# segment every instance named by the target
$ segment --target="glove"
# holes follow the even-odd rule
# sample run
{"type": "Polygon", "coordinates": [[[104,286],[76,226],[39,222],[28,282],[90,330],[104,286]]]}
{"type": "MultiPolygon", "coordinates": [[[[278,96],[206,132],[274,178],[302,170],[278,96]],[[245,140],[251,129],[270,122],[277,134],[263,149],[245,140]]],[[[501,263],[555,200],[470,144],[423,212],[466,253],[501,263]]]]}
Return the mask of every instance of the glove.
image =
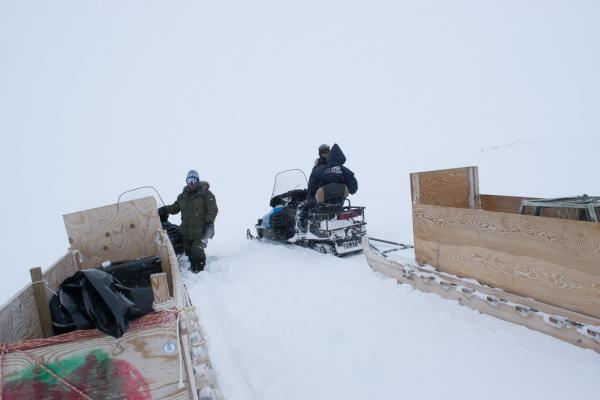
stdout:
{"type": "Polygon", "coordinates": [[[214,236],[214,223],[207,223],[209,224],[205,224],[204,228],[203,237],[205,239],[212,239],[214,236]]]}
{"type": "Polygon", "coordinates": [[[166,208],[166,206],[161,206],[163,207],[158,208],[158,213],[161,218],[164,217],[168,216],[169,214],[166,208]]]}

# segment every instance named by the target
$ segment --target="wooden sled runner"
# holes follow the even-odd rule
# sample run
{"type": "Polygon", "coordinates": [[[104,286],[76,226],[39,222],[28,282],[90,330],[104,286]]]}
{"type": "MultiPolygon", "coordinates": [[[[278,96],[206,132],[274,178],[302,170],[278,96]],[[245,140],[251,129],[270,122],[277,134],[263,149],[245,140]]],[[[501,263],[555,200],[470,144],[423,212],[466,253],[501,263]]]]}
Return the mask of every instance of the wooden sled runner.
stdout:
{"type": "Polygon", "coordinates": [[[437,294],[479,311],[544,333],[579,346],[600,352],[600,223],[517,214],[523,197],[480,195],[478,191],[477,167],[464,168],[411,174],[413,213],[414,253],[409,249],[394,253],[408,253],[399,257],[392,256],[375,241],[363,238],[363,250],[371,268],[423,291],[437,294]]]}
{"type": "Polygon", "coordinates": [[[190,301],[180,276],[177,258],[166,233],[161,227],[154,198],[148,197],[63,216],[71,248],[43,274],[40,267],[31,269],[32,283],[20,291],[0,308],[0,400],[23,399],[170,399],[221,400],[222,396],[212,369],[199,320],[190,301]],[[129,260],[148,256],[160,256],[163,273],[151,275],[155,311],[132,322],[127,332],[119,338],[108,336],[95,329],[76,331],[54,336],[48,305],[50,294],[55,291],[63,280],[81,269],[94,268],[106,260],[129,260]]]}

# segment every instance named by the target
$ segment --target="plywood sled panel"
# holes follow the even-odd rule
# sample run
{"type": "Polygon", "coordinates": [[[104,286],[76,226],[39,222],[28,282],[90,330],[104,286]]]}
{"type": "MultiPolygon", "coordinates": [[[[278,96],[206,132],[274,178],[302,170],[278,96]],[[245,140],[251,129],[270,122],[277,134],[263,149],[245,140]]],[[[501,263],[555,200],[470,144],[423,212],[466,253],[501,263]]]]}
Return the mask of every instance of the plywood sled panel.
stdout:
{"type": "Polygon", "coordinates": [[[157,213],[156,201],[151,197],[125,202],[65,215],[63,217],[72,250],[80,250],[85,268],[94,268],[98,266],[104,261],[109,260],[114,261],[139,258],[158,254],[157,241],[157,233],[161,226],[157,213]]]}
{"type": "Polygon", "coordinates": [[[470,167],[413,173],[411,175],[411,187],[413,204],[425,204],[452,207],[467,208],[475,208],[479,207],[479,201],[478,174],[477,167],[470,167]]]}
{"type": "Polygon", "coordinates": [[[419,262],[428,263],[442,271],[460,276],[469,277],[491,286],[500,288],[522,296],[528,296],[544,302],[600,319],[600,224],[493,212],[421,205],[413,206],[413,215],[416,257],[419,262]]]}
{"type": "Polygon", "coordinates": [[[39,317],[36,305],[32,285],[28,284],[29,285],[20,291],[4,305],[0,313],[0,342],[5,343],[12,343],[23,340],[39,338],[43,338],[43,334],[39,317]]]}
{"type": "MultiPolygon", "coordinates": [[[[5,303],[0,310],[0,342],[7,343],[12,343],[24,340],[42,338],[43,336],[38,312],[31,283],[29,284],[5,303]]],[[[72,275],[76,270],[75,261],[72,252],[67,252],[43,273],[44,279],[48,284],[49,288],[55,291],[64,279],[72,275]]],[[[50,292],[49,289],[46,293],[48,302],[50,299],[50,292]]]]}
{"type": "Polygon", "coordinates": [[[481,209],[488,211],[511,213],[518,214],[519,212],[521,201],[527,199],[535,199],[530,197],[504,196],[494,195],[480,194],[481,209]]]}
{"type": "Polygon", "coordinates": [[[4,400],[18,399],[47,400],[59,398],[76,399],[81,398],[65,385],[36,366],[32,358],[41,362],[57,374],[60,379],[76,387],[91,398],[132,399],[142,400],[151,399],[190,399],[185,375],[186,387],[179,388],[179,361],[177,351],[177,337],[174,323],[127,332],[123,337],[116,339],[108,336],[27,350],[27,354],[20,352],[5,354],[3,368],[4,400]]]}

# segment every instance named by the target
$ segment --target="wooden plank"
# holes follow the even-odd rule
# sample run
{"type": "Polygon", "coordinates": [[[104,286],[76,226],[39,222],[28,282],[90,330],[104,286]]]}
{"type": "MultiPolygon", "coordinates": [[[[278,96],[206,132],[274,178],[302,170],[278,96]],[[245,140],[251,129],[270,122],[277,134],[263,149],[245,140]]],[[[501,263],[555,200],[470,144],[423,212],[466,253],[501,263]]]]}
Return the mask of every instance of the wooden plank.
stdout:
{"type": "Polygon", "coordinates": [[[480,201],[479,184],[478,167],[474,166],[469,168],[469,178],[470,182],[469,193],[469,208],[481,208],[480,201]]]}
{"type": "Polygon", "coordinates": [[[151,282],[154,299],[154,304],[159,304],[163,303],[167,301],[171,298],[168,287],[166,273],[157,273],[150,275],[151,282]]]}
{"type": "MultiPolygon", "coordinates": [[[[67,387],[38,369],[28,355],[42,362],[56,373],[62,379],[76,386],[80,390],[93,399],[162,399],[177,400],[190,399],[187,389],[178,387],[179,377],[179,361],[175,322],[168,324],[126,332],[119,340],[108,336],[27,350],[27,354],[19,352],[5,354],[3,367],[4,381],[4,392],[21,399],[44,400],[69,397],[67,387]]],[[[78,397],[71,392],[72,398],[78,397]]]]}
{"type": "Polygon", "coordinates": [[[502,212],[509,213],[518,214],[520,206],[522,200],[529,199],[535,199],[530,197],[504,196],[494,195],[480,194],[481,205],[481,209],[488,211],[502,212]]]}
{"type": "MultiPolygon", "coordinates": [[[[32,286],[28,284],[5,303],[0,309],[0,342],[7,343],[12,343],[24,340],[42,338],[43,334],[41,325],[35,302],[34,292],[32,286]]],[[[73,274],[76,270],[74,258],[71,252],[67,252],[50,267],[44,272],[43,276],[51,289],[56,290],[62,281],[73,274]]]]}
{"type": "Polygon", "coordinates": [[[420,180],[419,177],[419,173],[410,173],[411,192],[412,204],[417,204],[421,203],[421,192],[419,184],[420,180]]]}
{"type": "Polygon", "coordinates": [[[554,219],[485,211],[423,205],[414,205],[413,213],[416,259],[421,263],[428,263],[442,271],[455,275],[475,279],[484,284],[597,318],[600,318],[600,224],[587,222],[554,219]]]}
{"type": "Polygon", "coordinates": [[[74,258],[76,266],[76,268],[78,271],[84,269],[83,261],[83,257],[80,252],[79,250],[74,250],[73,253],[74,258]]]}
{"type": "Polygon", "coordinates": [[[168,239],[168,235],[165,230],[160,230],[159,235],[159,241],[158,246],[159,254],[161,258],[161,268],[163,272],[167,274],[167,281],[169,289],[169,293],[174,294],[173,275],[173,267],[178,268],[178,264],[172,264],[178,260],[175,258],[172,259],[169,250],[169,246],[172,250],[172,245],[168,239]]]}
{"type": "Polygon", "coordinates": [[[478,171],[476,166],[470,167],[413,173],[411,175],[411,187],[413,204],[424,204],[453,207],[466,208],[479,208],[479,194],[478,171]]]}
{"type": "Polygon", "coordinates": [[[30,269],[32,284],[37,312],[38,312],[44,338],[50,337],[54,334],[50,315],[49,302],[45,281],[43,279],[42,271],[41,267],[35,267],[30,269]]]}
{"type": "Polygon", "coordinates": [[[425,272],[420,276],[414,273],[406,273],[406,271],[419,271],[419,266],[415,263],[400,262],[387,259],[377,254],[371,249],[366,236],[363,240],[363,251],[370,266],[375,270],[395,279],[400,283],[409,284],[422,292],[434,293],[444,298],[456,301],[460,304],[489,315],[527,327],[581,347],[588,348],[600,353],[600,342],[587,335],[581,335],[578,331],[578,327],[568,324],[558,327],[549,323],[544,319],[551,315],[561,315],[576,323],[600,327],[600,320],[588,317],[507,292],[481,285],[473,281],[467,281],[441,273],[441,279],[430,279],[433,274],[430,270],[421,270],[425,272]],[[518,305],[524,305],[537,311],[526,313],[520,312],[518,305]],[[490,302],[485,300],[486,295],[507,301],[490,302]],[[463,292],[462,287],[470,288],[473,292],[463,292]],[[471,294],[480,292],[483,296],[471,294]]]}
{"type": "Polygon", "coordinates": [[[156,233],[161,227],[157,213],[156,202],[152,196],[140,199],[134,200],[65,215],[63,217],[72,250],[79,250],[83,258],[83,264],[85,268],[94,268],[107,260],[116,261],[158,255],[156,240],[156,233]]]}

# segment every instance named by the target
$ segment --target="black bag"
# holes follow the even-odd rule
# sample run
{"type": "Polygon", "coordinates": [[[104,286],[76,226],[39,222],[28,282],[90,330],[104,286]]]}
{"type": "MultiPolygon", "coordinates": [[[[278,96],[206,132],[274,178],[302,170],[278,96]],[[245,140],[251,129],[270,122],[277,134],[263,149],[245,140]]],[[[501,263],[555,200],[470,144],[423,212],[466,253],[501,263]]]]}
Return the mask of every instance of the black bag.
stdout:
{"type": "MultiPolygon", "coordinates": [[[[160,272],[160,259],[157,266],[156,261],[141,263],[142,268],[138,268],[141,260],[129,262],[128,268],[114,268],[129,280],[133,287],[124,286],[115,276],[101,269],[90,269],[78,271],[60,285],[58,292],[51,300],[50,305],[53,326],[56,333],[64,333],[77,329],[90,329],[95,327],[105,333],[117,338],[121,336],[127,331],[130,321],[152,311],[153,296],[149,278],[150,273],[160,272]],[[133,275],[138,277],[137,283],[132,279],[133,275]]],[[[123,261],[120,265],[127,264],[123,261]]]]}

